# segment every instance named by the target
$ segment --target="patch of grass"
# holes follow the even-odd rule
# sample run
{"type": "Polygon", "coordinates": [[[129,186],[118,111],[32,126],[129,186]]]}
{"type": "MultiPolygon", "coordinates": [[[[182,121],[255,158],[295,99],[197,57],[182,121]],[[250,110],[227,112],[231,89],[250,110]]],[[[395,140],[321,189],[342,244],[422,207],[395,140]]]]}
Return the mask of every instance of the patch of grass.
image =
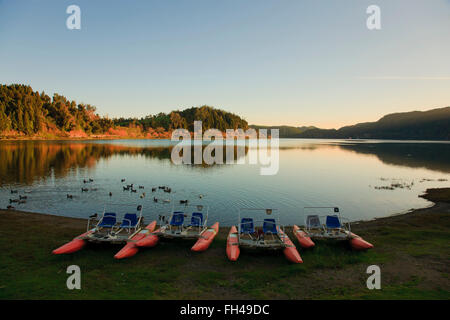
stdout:
{"type": "Polygon", "coordinates": [[[418,277],[412,277],[410,280],[396,284],[392,284],[380,287],[382,289],[372,289],[356,290],[347,287],[343,287],[331,289],[329,293],[318,297],[321,299],[367,299],[374,300],[378,299],[417,300],[428,300],[430,299],[449,300],[449,292],[440,288],[435,290],[423,289],[418,286],[422,280],[418,277]]]}
{"type": "Polygon", "coordinates": [[[447,214],[422,215],[392,219],[390,223],[376,224],[371,222],[358,225],[355,231],[374,244],[375,248],[366,252],[352,251],[347,242],[318,241],[312,250],[298,249],[305,263],[297,265],[289,263],[280,251],[255,251],[242,249],[238,262],[228,262],[225,252],[227,230],[222,230],[206,252],[196,253],[189,251],[195,241],[162,241],[154,248],[143,249],[132,259],[116,260],[112,257],[122,246],[88,244],[82,251],[69,255],[52,256],[51,251],[84,231],[85,222],[81,220],[0,210],[0,299],[184,299],[191,298],[220,299],[245,298],[268,299],[298,299],[302,298],[325,299],[449,299],[449,280],[447,267],[450,250],[449,232],[450,220],[447,214]],[[365,283],[367,266],[374,264],[382,266],[382,290],[367,290],[365,283]],[[82,273],[82,290],[68,290],[66,286],[66,268],[74,264],[80,266],[82,273]],[[422,277],[428,270],[442,276],[432,282],[422,277]],[[432,269],[433,265],[425,262],[431,256],[441,269],[432,269]],[[404,257],[411,259],[415,263],[403,262],[404,257]],[[390,269],[383,265],[397,266],[390,269]]]}

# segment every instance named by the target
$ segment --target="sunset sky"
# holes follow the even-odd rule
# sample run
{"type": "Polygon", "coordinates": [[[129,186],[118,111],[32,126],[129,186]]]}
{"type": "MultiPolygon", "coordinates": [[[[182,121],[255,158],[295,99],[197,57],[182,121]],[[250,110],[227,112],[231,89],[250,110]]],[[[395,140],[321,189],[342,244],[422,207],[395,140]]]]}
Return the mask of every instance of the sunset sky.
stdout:
{"type": "Polygon", "coordinates": [[[23,83],[51,95],[56,92],[76,101],[95,105],[100,114],[115,117],[141,116],[206,104],[239,114],[252,124],[279,125],[312,125],[327,128],[375,120],[388,113],[450,106],[450,0],[415,1],[405,0],[390,1],[372,0],[335,1],[259,0],[110,1],[26,1],[0,0],[0,84],[23,83]],[[66,25],[66,7],[74,3],[81,7],[81,30],[67,30],[66,25]],[[381,30],[368,30],[366,26],[366,8],[373,3],[381,8],[381,30]]]}

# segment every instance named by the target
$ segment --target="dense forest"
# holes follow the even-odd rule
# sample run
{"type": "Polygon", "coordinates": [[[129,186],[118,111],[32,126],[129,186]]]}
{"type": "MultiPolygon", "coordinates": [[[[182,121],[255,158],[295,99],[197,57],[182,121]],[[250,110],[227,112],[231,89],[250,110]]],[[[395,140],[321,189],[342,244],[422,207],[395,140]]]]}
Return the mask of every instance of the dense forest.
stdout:
{"type": "Polygon", "coordinates": [[[9,136],[70,137],[105,136],[103,135],[138,137],[170,137],[170,133],[173,129],[184,128],[193,131],[193,120],[199,120],[203,122],[203,129],[215,128],[223,131],[229,128],[240,128],[247,129],[248,125],[245,120],[234,114],[208,106],[194,107],[179,111],[173,111],[168,114],[160,113],[142,118],[127,118],[111,119],[97,115],[95,106],[68,100],[66,97],[55,93],[52,98],[43,92],[39,93],[27,85],[13,84],[11,85],[0,85],[0,136],[9,136]]]}

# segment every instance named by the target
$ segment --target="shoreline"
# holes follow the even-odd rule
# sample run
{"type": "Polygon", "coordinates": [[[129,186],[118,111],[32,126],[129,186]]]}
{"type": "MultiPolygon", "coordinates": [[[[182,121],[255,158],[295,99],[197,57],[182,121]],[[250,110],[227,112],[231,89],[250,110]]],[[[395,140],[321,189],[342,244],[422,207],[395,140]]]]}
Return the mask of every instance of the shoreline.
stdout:
{"type": "MultiPolygon", "coordinates": [[[[417,196],[430,202],[429,206],[418,208],[413,208],[403,212],[395,213],[382,217],[377,217],[367,220],[358,220],[350,222],[351,225],[358,225],[358,226],[375,223],[381,220],[388,220],[399,217],[417,214],[418,213],[427,213],[441,210],[450,211],[450,188],[429,188],[422,194],[417,196]]],[[[27,214],[52,217],[56,219],[65,219],[87,222],[88,218],[72,217],[64,216],[52,213],[25,211],[14,209],[0,208],[0,213],[8,212],[11,213],[27,214]]],[[[221,224],[220,231],[225,228],[229,229],[232,226],[222,226],[221,224]]],[[[284,227],[291,229],[293,225],[287,225],[284,227]]]]}
{"type": "Polygon", "coordinates": [[[281,252],[242,250],[238,261],[230,262],[226,257],[225,250],[228,227],[222,227],[208,250],[202,253],[194,253],[190,249],[195,241],[163,240],[155,247],[142,249],[132,258],[117,261],[112,257],[121,249],[120,245],[101,245],[89,243],[83,250],[69,255],[51,255],[52,250],[71,240],[86,230],[86,219],[0,209],[0,250],[3,254],[0,264],[0,299],[240,299],[450,299],[450,267],[447,260],[450,255],[450,188],[428,189],[424,197],[435,200],[433,206],[414,210],[403,214],[352,223],[352,231],[374,244],[374,248],[367,251],[353,251],[347,242],[336,242],[317,241],[315,249],[301,249],[290,228],[285,231],[297,247],[303,259],[304,264],[290,264],[281,252]],[[82,290],[67,290],[65,284],[67,279],[66,268],[74,263],[82,269],[82,290]],[[382,290],[368,290],[366,286],[367,276],[366,270],[369,265],[378,265],[382,273],[382,290]],[[10,242],[20,234],[20,241],[10,242]],[[17,269],[22,274],[17,278],[17,269]]]}
{"type": "MultiPolygon", "coordinates": [[[[96,140],[164,140],[171,139],[171,136],[153,137],[139,136],[118,136],[107,135],[103,136],[95,136],[77,137],[73,137],[57,136],[49,138],[39,136],[35,137],[25,136],[14,137],[10,137],[0,136],[0,142],[3,141],[80,141],[87,140],[85,141],[96,140]]],[[[310,140],[340,140],[350,142],[362,142],[385,141],[390,142],[421,143],[450,143],[450,140],[443,139],[439,140],[407,139],[396,139],[394,138],[390,139],[386,138],[382,139],[372,138],[359,139],[345,138],[322,138],[300,137],[279,137],[279,139],[287,139],[310,140]]]]}

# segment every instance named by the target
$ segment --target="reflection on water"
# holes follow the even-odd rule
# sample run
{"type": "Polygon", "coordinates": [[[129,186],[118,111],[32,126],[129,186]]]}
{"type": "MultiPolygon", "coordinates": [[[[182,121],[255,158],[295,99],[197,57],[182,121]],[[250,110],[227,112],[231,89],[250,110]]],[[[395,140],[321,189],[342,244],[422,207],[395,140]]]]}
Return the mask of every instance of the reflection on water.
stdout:
{"type": "MultiPolygon", "coordinates": [[[[20,142],[12,142],[0,143],[0,177],[2,184],[31,184],[36,180],[50,177],[61,178],[69,174],[72,169],[81,168],[94,168],[97,162],[101,159],[107,159],[114,156],[127,157],[131,157],[142,156],[162,160],[166,160],[171,159],[171,153],[173,148],[172,144],[149,146],[129,146],[120,144],[67,142],[18,141],[20,142]]],[[[233,147],[235,161],[240,154],[237,150],[237,147],[233,147]]],[[[194,152],[192,146],[191,151],[191,162],[194,163],[194,152]]],[[[199,167],[206,168],[212,167],[203,162],[199,167]]],[[[248,152],[248,148],[242,148],[244,155],[248,152]]],[[[224,147],[223,156],[223,163],[225,159],[226,152],[224,147]]],[[[204,151],[205,146],[201,147],[204,151]]]]}
{"type": "MultiPolygon", "coordinates": [[[[280,168],[278,174],[273,176],[259,176],[259,165],[246,164],[240,165],[173,165],[170,158],[174,143],[166,140],[129,140],[74,142],[41,142],[25,141],[0,143],[0,207],[6,207],[11,199],[19,198],[17,194],[11,194],[11,189],[18,189],[19,193],[27,193],[27,203],[13,205],[22,210],[33,211],[80,217],[102,210],[105,204],[109,206],[124,205],[129,207],[117,210],[121,212],[142,203],[148,220],[161,213],[169,212],[174,204],[183,199],[190,199],[191,203],[201,203],[210,205],[210,218],[228,225],[236,221],[238,207],[269,207],[280,208],[282,223],[303,223],[303,206],[339,205],[344,215],[353,220],[365,219],[383,216],[426,205],[426,201],[416,196],[427,188],[448,186],[450,177],[450,143],[423,143],[375,141],[304,140],[282,139],[280,143],[280,168]],[[143,190],[133,193],[123,191],[122,185],[127,183],[146,186],[143,190]],[[151,186],[166,185],[172,187],[173,193],[151,192],[151,186]],[[410,187],[391,190],[383,187],[387,182],[395,180],[395,185],[406,185],[410,187]],[[82,180],[92,178],[94,182],[85,184],[82,180]],[[72,194],[74,199],[67,199],[66,194],[72,194]],[[81,192],[81,188],[87,188],[88,192],[81,192]],[[155,196],[159,201],[153,202],[155,196]]],[[[257,149],[245,148],[246,160],[257,149]]]]}

